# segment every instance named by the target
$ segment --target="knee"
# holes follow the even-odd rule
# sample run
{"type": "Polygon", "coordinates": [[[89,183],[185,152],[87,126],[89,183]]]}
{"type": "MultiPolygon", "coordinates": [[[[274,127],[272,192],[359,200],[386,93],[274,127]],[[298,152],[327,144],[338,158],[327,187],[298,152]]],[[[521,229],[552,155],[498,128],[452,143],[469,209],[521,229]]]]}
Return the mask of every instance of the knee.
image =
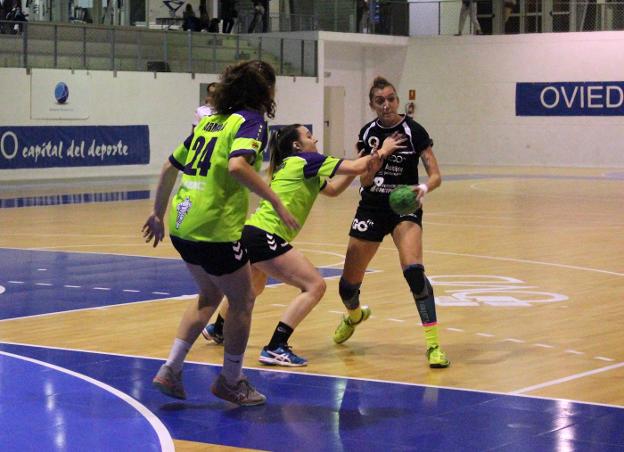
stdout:
{"type": "Polygon", "coordinates": [[[326,284],[323,278],[319,275],[313,280],[308,282],[302,287],[302,291],[308,294],[310,298],[314,300],[314,304],[318,303],[325,293],[326,289],[326,284]]]}
{"type": "Polygon", "coordinates": [[[343,302],[348,309],[355,309],[359,304],[359,295],[361,283],[352,284],[342,277],[341,278],[339,284],[339,294],[343,302]]]}
{"type": "Polygon", "coordinates": [[[323,297],[326,291],[327,285],[324,279],[320,277],[314,282],[313,287],[311,293],[312,293],[314,297],[317,302],[323,297]]]}
{"type": "Polygon", "coordinates": [[[428,297],[429,293],[427,285],[427,280],[424,271],[424,266],[420,264],[412,264],[405,268],[403,272],[405,278],[409,286],[411,291],[417,299],[428,297]]]}

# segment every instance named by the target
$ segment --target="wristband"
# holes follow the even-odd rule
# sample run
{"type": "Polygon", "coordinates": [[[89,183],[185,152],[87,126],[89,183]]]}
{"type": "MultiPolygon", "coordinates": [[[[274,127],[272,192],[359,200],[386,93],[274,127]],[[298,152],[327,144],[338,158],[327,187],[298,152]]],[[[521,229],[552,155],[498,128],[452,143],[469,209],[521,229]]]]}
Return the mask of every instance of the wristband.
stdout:
{"type": "Polygon", "coordinates": [[[428,192],[428,187],[427,185],[423,183],[418,185],[417,188],[425,194],[428,192]]]}

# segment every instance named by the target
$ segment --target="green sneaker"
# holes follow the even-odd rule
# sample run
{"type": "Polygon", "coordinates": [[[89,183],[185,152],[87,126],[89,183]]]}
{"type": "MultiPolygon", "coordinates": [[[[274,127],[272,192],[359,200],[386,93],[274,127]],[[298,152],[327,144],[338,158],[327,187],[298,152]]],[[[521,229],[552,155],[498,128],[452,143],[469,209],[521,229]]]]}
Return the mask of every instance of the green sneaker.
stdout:
{"type": "Polygon", "coordinates": [[[367,306],[361,306],[362,316],[358,322],[354,322],[350,319],[348,315],[344,316],[334,333],[333,339],[335,343],[340,344],[346,341],[351,337],[354,332],[356,326],[369,318],[371,314],[371,309],[367,306]]]}
{"type": "Polygon", "coordinates": [[[430,368],[445,368],[449,366],[451,362],[447,358],[445,353],[440,350],[439,346],[435,346],[428,349],[426,353],[426,356],[428,360],[430,368]]]}

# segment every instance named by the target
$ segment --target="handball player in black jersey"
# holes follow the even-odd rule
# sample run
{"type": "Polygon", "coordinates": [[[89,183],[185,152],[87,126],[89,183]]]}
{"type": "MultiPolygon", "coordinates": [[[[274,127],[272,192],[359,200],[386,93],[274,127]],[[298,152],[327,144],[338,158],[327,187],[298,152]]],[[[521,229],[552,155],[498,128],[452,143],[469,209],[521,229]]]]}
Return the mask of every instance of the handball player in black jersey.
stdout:
{"type": "Polygon", "coordinates": [[[369,91],[370,108],[378,115],[376,119],[366,124],[359,133],[358,146],[365,155],[376,151],[387,136],[399,132],[407,137],[407,146],[388,157],[378,172],[373,175],[361,177],[361,199],[352,224],[343,273],[339,283],[339,293],[347,312],[334,333],[334,342],[343,343],[351,337],[357,325],[369,318],[371,311],[367,306],[360,306],[359,295],[366,268],[376,253],[385,236],[390,234],[399,252],[399,258],[405,279],[413,295],[424,330],[426,345],[426,356],[431,368],[444,368],[449,366],[450,362],[440,348],[438,337],[436,312],[433,289],[425,274],[422,244],[422,208],[405,215],[398,215],[391,210],[389,204],[389,193],[399,185],[410,185],[421,203],[427,193],[441,186],[441,176],[436,158],[433,152],[433,142],[424,128],[410,117],[398,113],[399,99],[394,86],[383,77],[376,77],[369,91]],[[418,162],[421,161],[428,176],[427,183],[419,183],[418,162]]]}

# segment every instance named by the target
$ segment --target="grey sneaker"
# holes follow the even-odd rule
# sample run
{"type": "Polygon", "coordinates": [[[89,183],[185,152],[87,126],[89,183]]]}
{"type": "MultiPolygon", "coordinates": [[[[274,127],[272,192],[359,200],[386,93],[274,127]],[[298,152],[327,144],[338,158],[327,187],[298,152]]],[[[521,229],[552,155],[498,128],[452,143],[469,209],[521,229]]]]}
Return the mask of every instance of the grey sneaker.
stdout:
{"type": "Polygon", "coordinates": [[[217,379],[213,384],[211,388],[212,393],[217,397],[241,406],[252,406],[264,404],[266,400],[266,396],[258,392],[244,377],[234,386],[229,386],[222,374],[217,379]]]}
{"type": "Polygon", "coordinates": [[[186,399],[186,395],[182,381],[182,370],[176,374],[170,366],[163,364],[160,368],[153,380],[152,384],[164,394],[179,399],[186,399]]]}

